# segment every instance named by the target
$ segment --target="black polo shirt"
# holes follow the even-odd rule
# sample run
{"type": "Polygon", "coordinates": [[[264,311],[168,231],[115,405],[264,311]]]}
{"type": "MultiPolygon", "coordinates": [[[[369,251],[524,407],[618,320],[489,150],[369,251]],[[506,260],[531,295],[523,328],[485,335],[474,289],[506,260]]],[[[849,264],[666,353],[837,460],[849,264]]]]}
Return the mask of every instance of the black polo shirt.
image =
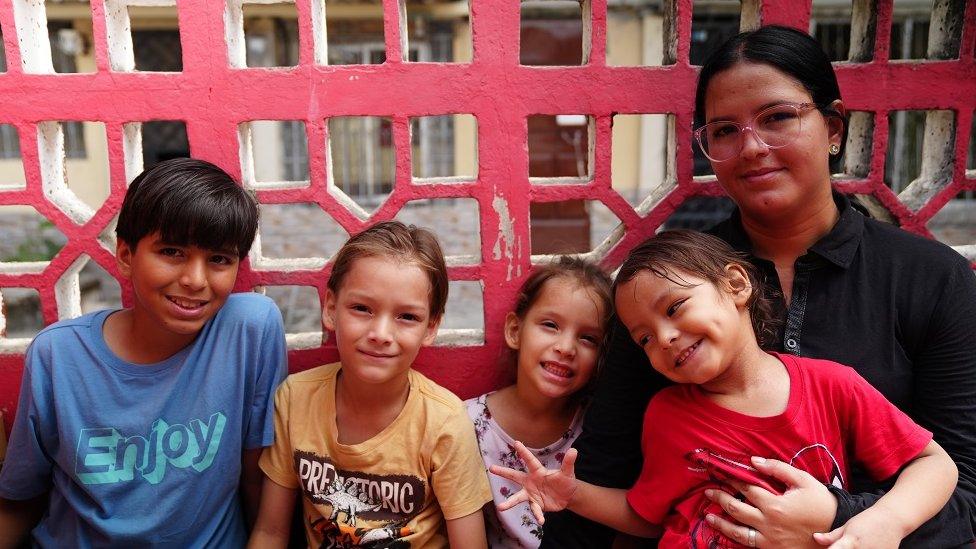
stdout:
{"type": "MultiPolygon", "coordinates": [[[[903,547],[954,547],[973,539],[973,515],[976,509],[976,341],[976,279],[967,261],[945,245],[865,217],[842,195],[834,195],[841,216],[832,230],[797,260],[789,308],[780,296],[776,305],[782,322],[779,337],[770,350],[832,360],[853,367],[888,399],[931,432],[959,466],[959,486],[943,511],[905,540],[903,547]]],[[[633,484],[641,467],[640,436],[643,413],[651,396],[669,381],[652,370],[643,352],[631,340],[625,328],[615,322],[596,388],[577,444],[580,454],[576,467],[579,478],[605,486],[626,488],[633,484]]],[[[608,544],[608,530],[566,512],[547,515],[542,547],[600,547],[608,544]]],[[[875,482],[855,466],[851,476],[851,494],[833,489],[839,503],[835,527],[878,500],[887,485],[875,482]]],[[[709,231],[749,255],[769,286],[782,294],[774,263],[752,255],[752,247],[737,212],[709,231]]]]}

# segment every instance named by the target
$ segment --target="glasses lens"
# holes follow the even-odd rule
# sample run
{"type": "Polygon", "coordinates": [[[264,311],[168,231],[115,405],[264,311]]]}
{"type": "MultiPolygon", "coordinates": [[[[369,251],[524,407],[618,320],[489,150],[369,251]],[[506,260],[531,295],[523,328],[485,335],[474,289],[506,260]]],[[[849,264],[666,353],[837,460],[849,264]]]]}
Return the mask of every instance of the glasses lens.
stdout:
{"type": "Polygon", "coordinates": [[[755,130],[764,143],[773,148],[786,146],[795,140],[801,130],[801,121],[798,108],[792,105],[779,105],[763,111],[756,116],[755,123],[755,130]]]}
{"type": "Polygon", "coordinates": [[[714,161],[728,160],[738,153],[741,135],[741,130],[737,123],[726,122],[714,122],[703,126],[700,134],[700,143],[705,154],[714,161]]]}

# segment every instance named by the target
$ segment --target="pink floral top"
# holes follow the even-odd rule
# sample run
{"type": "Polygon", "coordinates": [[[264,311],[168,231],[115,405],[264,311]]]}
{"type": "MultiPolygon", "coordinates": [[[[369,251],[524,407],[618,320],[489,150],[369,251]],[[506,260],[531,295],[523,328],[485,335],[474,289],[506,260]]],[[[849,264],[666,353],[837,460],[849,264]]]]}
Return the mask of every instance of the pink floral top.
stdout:
{"type": "MultiPolygon", "coordinates": [[[[518,485],[498,476],[489,473],[493,502],[492,512],[486,513],[486,524],[489,548],[537,548],[542,540],[542,528],[535,520],[526,502],[502,513],[497,512],[494,507],[520,489],[518,485]]],[[[514,441],[494,420],[486,404],[487,394],[463,402],[474,425],[481,453],[486,466],[493,464],[524,471],[524,467],[514,450],[514,441]]],[[[546,468],[558,468],[564,456],[580,433],[583,406],[581,406],[567,431],[554,442],[543,448],[529,448],[546,468]]]]}

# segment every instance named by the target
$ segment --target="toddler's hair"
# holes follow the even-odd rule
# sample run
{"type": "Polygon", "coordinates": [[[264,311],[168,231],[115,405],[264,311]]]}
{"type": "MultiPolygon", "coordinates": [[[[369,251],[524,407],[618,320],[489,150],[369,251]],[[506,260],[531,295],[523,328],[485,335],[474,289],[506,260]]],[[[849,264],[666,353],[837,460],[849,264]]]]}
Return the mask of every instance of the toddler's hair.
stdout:
{"type": "Polygon", "coordinates": [[[542,289],[549,280],[557,278],[566,278],[575,281],[578,285],[592,290],[595,294],[603,308],[603,316],[600,320],[600,325],[605,328],[613,310],[612,287],[610,277],[594,263],[576,257],[566,256],[560,256],[550,263],[538,266],[530,276],[522,284],[517,295],[513,312],[519,319],[523,319],[528,311],[537,300],[542,289]]]}
{"type": "Polygon", "coordinates": [[[732,263],[741,266],[748,276],[748,282],[751,287],[751,294],[747,304],[753,328],[760,346],[765,348],[776,341],[779,322],[775,318],[768,288],[762,283],[757,268],[750,263],[745,255],[732,249],[726,242],[714,236],[691,230],[669,230],[657,234],[633,249],[621,267],[614,282],[614,289],[631,280],[640,272],[645,270],[678,285],[688,287],[689,283],[681,279],[682,272],[706,279],[717,287],[727,279],[726,266],[732,263]]]}
{"type": "Polygon", "coordinates": [[[144,171],[133,180],[124,197],[116,229],[117,237],[134,250],[143,237],[159,231],[162,241],[178,245],[191,245],[210,250],[233,249],[241,260],[246,256],[252,244],[258,225],[258,209],[252,197],[224,171],[215,165],[201,160],[186,158],[175,158],[160,163],[144,171]]]}
{"type": "MultiPolygon", "coordinates": [[[[350,238],[337,253],[327,284],[328,289],[337,294],[344,278],[348,273],[356,259],[368,257],[386,257],[415,263],[426,275],[430,283],[430,308],[431,320],[438,319],[443,315],[448,293],[448,275],[442,251],[437,239],[431,231],[411,225],[407,226],[398,221],[384,221],[376,224],[350,238]]],[[[396,291],[396,288],[385,288],[381,291],[396,291]]]]}

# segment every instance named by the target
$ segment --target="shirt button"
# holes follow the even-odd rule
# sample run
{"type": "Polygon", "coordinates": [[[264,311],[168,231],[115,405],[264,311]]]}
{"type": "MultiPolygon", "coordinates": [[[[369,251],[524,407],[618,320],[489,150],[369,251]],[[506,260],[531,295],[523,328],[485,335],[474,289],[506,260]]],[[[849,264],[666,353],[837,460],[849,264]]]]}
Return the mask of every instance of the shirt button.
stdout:
{"type": "Polygon", "coordinates": [[[785,343],[787,348],[792,349],[796,349],[798,345],[797,341],[792,338],[788,338],[785,343]]]}

